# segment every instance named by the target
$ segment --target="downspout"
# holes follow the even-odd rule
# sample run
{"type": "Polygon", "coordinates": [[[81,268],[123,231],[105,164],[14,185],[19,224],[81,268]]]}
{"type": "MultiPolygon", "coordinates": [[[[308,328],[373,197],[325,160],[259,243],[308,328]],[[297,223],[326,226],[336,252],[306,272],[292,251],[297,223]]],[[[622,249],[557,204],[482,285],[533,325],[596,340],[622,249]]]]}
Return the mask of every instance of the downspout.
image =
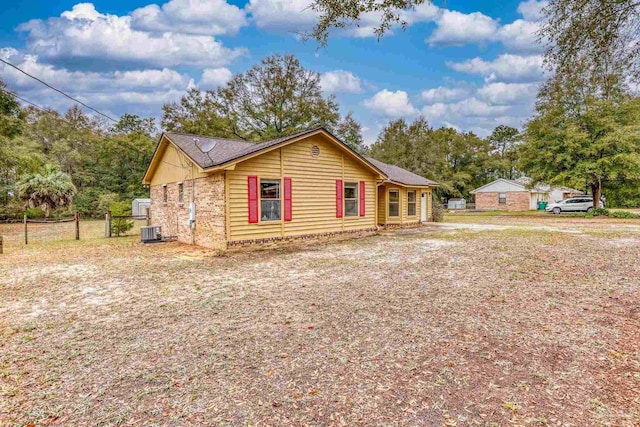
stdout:
{"type": "Polygon", "coordinates": [[[190,210],[193,210],[192,217],[193,218],[190,222],[192,237],[192,245],[195,245],[195,234],[196,222],[195,217],[196,219],[195,204],[195,179],[194,177],[191,181],[191,187],[190,206],[190,210]]]}

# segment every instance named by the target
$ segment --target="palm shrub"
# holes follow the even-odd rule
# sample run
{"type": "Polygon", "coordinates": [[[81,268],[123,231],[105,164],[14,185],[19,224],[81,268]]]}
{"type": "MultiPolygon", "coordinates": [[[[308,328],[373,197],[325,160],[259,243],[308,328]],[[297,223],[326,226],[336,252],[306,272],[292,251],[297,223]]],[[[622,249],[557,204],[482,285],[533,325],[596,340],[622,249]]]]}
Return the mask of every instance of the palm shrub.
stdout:
{"type": "Polygon", "coordinates": [[[24,175],[19,181],[16,186],[18,197],[25,202],[25,209],[41,208],[45,214],[45,218],[48,218],[52,209],[70,206],[76,193],[76,189],[69,175],[61,171],[56,167],[51,165],[47,165],[42,172],[24,175]]]}

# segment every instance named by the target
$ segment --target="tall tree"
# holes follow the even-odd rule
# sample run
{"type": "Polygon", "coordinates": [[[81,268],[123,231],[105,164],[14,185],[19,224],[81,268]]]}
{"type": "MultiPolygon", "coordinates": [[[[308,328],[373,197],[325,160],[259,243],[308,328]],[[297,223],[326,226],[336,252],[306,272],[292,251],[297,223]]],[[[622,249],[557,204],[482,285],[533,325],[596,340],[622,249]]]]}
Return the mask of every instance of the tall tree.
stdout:
{"type": "Polygon", "coordinates": [[[521,151],[521,166],[536,181],[545,181],[552,184],[567,185],[579,188],[588,187],[592,192],[594,207],[597,207],[603,189],[612,184],[618,187],[620,183],[637,184],[640,180],[640,99],[625,97],[617,100],[588,98],[580,110],[568,110],[560,103],[540,102],[537,108],[538,114],[527,125],[525,133],[525,142],[521,151]]]}
{"type": "Polygon", "coordinates": [[[15,137],[22,132],[24,123],[24,115],[18,102],[13,93],[8,90],[5,83],[0,79],[0,135],[9,138],[15,137]]]}
{"type": "Polygon", "coordinates": [[[350,111],[339,123],[335,130],[336,136],[338,137],[353,150],[361,154],[365,154],[367,151],[361,132],[361,126],[353,117],[350,111]]]}
{"type": "Polygon", "coordinates": [[[168,131],[172,131],[219,137],[231,137],[235,136],[228,130],[231,126],[224,123],[225,121],[219,114],[214,100],[216,95],[212,92],[202,92],[196,88],[190,88],[187,92],[181,99],[179,103],[174,103],[164,104],[162,108],[163,112],[161,123],[162,128],[168,131]]]}
{"type": "Polygon", "coordinates": [[[27,124],[25,120],[26,115],[12,92],[8,90],[4,82],[0,80],[0,203],[7,205],[11,198],[10,196],[13,192],[13,187],[17,176],[27,170],[38,160],[36,156],[31,156],[30,150],[24,150],[22,142],[28,143],[22,136],[27,124]]]}
{"type": "Polygon", "coordinates": [[[634,0],[550,0],[544,9],[544,26],[539,34],[549,42],[545,58],[547,65],[552,69],[562,73],[581,67],[591,71],[594,75],[603,77],[614,74],[629,74],[636,78],[640,77],[640,45],[637,41],[640,37],[640,1],[634,0]]]}
{"type": "Polygon", "coordinates": [[[379,24],[374,30],[375,34],[380,37],[395,25],[399,25],[405,28],[408,23],[406,12],[426,3],[430,3],[430,0],[386,0],[382,1],[362,0],[314,0],[311,7],[319,16],[318,22],[312,33],[306,36],[316,39],[322,46],[326,45],[330,30],[335,29],[341,29],[359,26],[362,16],[379,16],[379,24]]]}
{"type": "Polygon", "coordinates": [[[488,142],[472,133],[459,132],[450,128],[432,129],[424,118],[420,117],[410,124],[403,119],[393,120],[384,128],[371,148],[370,155],[375,158],[384,162],[394,164],[438,182],[440,186],[437,190],[440,196],[451,197],[468,196],[470,190],[486,182],[491,172],[491,147],[488,142]]]}
{"type": "Polygon", "coordinates": [[[157,132],[155,120],[154,118],[142,118],[137,115],[126,113],[120,117],[119,121],[111,127],[111,133],[129,135],[136,134],[144,136],[152,139],[157,132]]]}
{"type": "Polygon", "coordinates": [[[519,131],[515,128],[504,125],[497,126],[488,138],[496,160],[496,173],[498,177],[508,179],[516,179],[518,174],[517,167],[518,155],[519,131]]]}
{"type": "Polygon", "coordinates": [[[56,208],[70,206],[76,193],[76,189],[71,180],[70,176],[61,171],[56,167],[47,164],[43,172],[24,176],[17,184],[19,198],[25,201],[25,207],[36,208],[38,207],[43,209],[45,213],[45,217],[49,217],[51,210],[56,208]]]}
{"type": "Polygon", "coordinates": [[[324,126],[333,130],[338,124],[339,119],[338,106],[333,96],[325,98],[321,90],[319,73],[304,69],[294,55],[275,55],[266,58],[246,72],[237,74],[225,85],[213,91],[209,91],[203,94],[196,89],[190,90],[180,103],[165,105],[162,123],[165,128],[172,130],[180,130],[214,136],[239,138],[250,141],[260,141],[290,134],[316,126],[324,126]]]}

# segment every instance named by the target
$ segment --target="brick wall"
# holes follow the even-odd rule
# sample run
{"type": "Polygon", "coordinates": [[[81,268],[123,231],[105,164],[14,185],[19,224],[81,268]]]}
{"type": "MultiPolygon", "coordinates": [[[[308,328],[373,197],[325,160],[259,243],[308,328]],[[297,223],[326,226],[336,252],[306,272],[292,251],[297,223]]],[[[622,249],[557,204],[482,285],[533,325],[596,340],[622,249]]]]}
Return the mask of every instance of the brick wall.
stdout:
{"type": "Polygon", "coordinates": [[[218,173],[206,177],[183,181],[184,189],[184,204],[180,205],[178,201],[178,183],[167,183],[167,203],[163,203],[163,185],[156,185],[151,187],[151,224],[162,226],[162,233],[166,236],[176,236],[178,241],[189,244],[194,243],[203,247],[226,250],[225,197],[224,173],[218,173]],[[188,206],[192,198],[192,191],[194,191],[196,218],[195,227],[193,231],[189,224],[188,206]]]}
{"type": "Polygon", "coordinates": [[[521,211],[530,209],[530,192],[506,192],[506,204],[499,204],[499,193],[495,192],[490,193],[475,193],[476,209],[495,210],[521,211]]]}

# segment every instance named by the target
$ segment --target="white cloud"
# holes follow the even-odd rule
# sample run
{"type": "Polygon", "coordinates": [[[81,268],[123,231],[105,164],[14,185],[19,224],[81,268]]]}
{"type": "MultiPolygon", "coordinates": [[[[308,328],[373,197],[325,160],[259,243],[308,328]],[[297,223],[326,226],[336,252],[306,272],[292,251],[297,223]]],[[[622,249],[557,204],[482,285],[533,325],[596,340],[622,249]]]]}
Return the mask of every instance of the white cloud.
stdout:
{"type": "Polygon", "coordinates": [[[356,76],[351,72],[343,70],[335,70],[327,72],[321,74],[320,79],[320,83],[323,91],[327,93],[336,94],[340,92],[345,93],[360,93],[362,90],[360,78],[356,76]]]}
{"type": "Polygon", "coordinates": [[[545,48],[544,43],[538,40],[538,32],[540,28],[540,24],[536,22],[531,22],[520,19],[500,28],[495,37],[501,41],[505,48],[512,52],[542,52],[545,48]]]}
{"type": "Polygon", "coordinates": [[[161,6],[153,4],[134,10],[131,14],[131,27],[135,30],[158,32],[175,32],[206,35],[236,35],[240,28],[247,25],[245,12],[236,6],[228,4],[225,0],[171,0],[161,6]]]}
{"type": "Polygon", "coordinates": [[[458,82],[458,86],[446,87],[439,87],[423,91],[422,98],[426,103],[419,111],[434,126],[453,127],[467,131],[472,131],[483,137],[487,135],[497,126],[502,124],[520,128],[532,113],[539,83],[515,83],[495,82],[487,83],[478,88],[465,82],[458,82]]]}
{"type": "Polygon", "coordinates": [[[364,105],[369,109],[390,118],[396,118],[404,116],[409,116],[415,114],[417,111],[410,102],[407,92],[399,90],[394,92],[385,89],[375,94],[373,97],[364,101],[364,105]]]}
{"type": "Polygon", "coordinates": [[[479,43],[491,39],[496,33],[498,29],[498,22],[495,20],[479,12],[475,12],[470,14],[465,14],[457,11],[443,10],[436,20],[437,27],[426,41],[432,46],[461,46],[468,43],[479,43]]]}
{"type": "Polygon", "coordinates": [[[478,57],[462,62],[446,62],[447,66],[457,71],[469,74],[475,74],[484,76],[487,81],[524,82],[533,82],[540,81],[544,78],[543,63],[543,57],[539,55],[524,56],[511,54],[502,54],[492,61],[486,61],[478,57]]]}
{"type": "Polygon", "coordinates": [[[317,15],[311,8],[312,0],[250,0],[245,8],[247,12],[251,14],[252,20],[259,29],[275,32],[299,32],[307,30],[313,27],[317,19],[317,15]]]}
{"type": "Polygon", "coordinates": [[[221,68],[205,69],[203,71],[201,79],[198,84],[199,88],[205,90],[216,88],[216,87],[225,85],[232,77],[232,72],[228,68],[222,67],[221,68]]]}
{"type": "Polygon", "coordinates": [[[472,131],[482,137],[486,136],[497,126],[503,124],[519,128],[531,114],[531,105],[494,105],[473,95],[472,97],[454,103],[437,103],[422,107],[421,114],[434,126],[452,127],[459,130],[472,131]]]}
{"type": "MultiPolygon", "coordinates": [[[[23,55],[14,50],[0,48],[0,54],[25,71],[68,93],[82,101],[99,109],[113,112],[119,114],[126,112],[145,115],[156,115],[163,103],[177,101],[194,82],[189,76],[167,68],[108,72],[96,72],[72,71],[47,64],[40,63],[36,55],[23,55]]],[[[51,107],[64,110],[70,108],[74,103],[11,67],[0,63],[0,73],[7,84],[25,98],[44,107],[51,107]]]]}
{"type": "Polygon", "coordinates": [[[539,86],[537,83],[510,83],[496,82],[487,84],[478,90],[478,97],[494,105],[510,105],[525,104],[532,105],[537,93],[539,86]]]}
{"type": "Polygon", "coordinates": [[[543,14],[542,10],[548,3],[549,1],[527,0],[518,4],[517,12],[521,14],[525,20],[530,21],[539,21],[543,19],[543,14]]]}
{"type": "Polygon", "coordinates": [[[71,11],[63,12],[60,18],[50,18],[46,20],[32,20],[19,26],[18,29],[28,33],[27,46],[34,53],[49,59],[85,58],[90,59],[114,60],[138,64],[148,64],[154,66],[168,66],[187,65],[208,67],[225,65],[247,52],[243,48],[231,49],[224,47],[222,43],[210,36],[194,35],[168,32],[157,34],[135,30],[131,26],[131,17],[99,13],[91,3],[76,4],[71,11]]]}
{"type": "Polygon", "coordinates": [[[440,86],[440,87],[428,89],[423,91],[421,95],[422,100],[429,104],[440,102],[452,101],[461,99],[469,95],[469,89],[462,87],[455,87],[453,88],[440,86]]]}
{"type": "Polygon", "coordinates": [[[445,9],[438,10],[430,19],[436,22],[437,27],[426,40],[431,46],[462,46],[466,44],[479,44],[491,42],[500,42],[509,52],[541,52],[544,47],[543,43],[538,42],[537,32],[540,27],[540,14],[541,2],[529,1],[520,4],[518,9],[524,18],[505,25],[500,25],[499,20],[495,19],[478,12],[467,14],[445,9]]]}
{"type": "MultiPolygon", "coordinates": [[[[251,19],[258,28],[270,32],[284,32],[301,33],[311,30],[318,21],[318,15],[311,7],[313,0],[250,0],[244,10],[251,15],[251,19]]],[[[361,15],[359,25],[339,30],[334,30],[333,36],[341,36],[362,38],[375,36],[374,30],[380,23],[383,15],[379,12],[368,12],[361,15]]],[[[431,21],[436,18],[440,9],[429,2],[417,6],[412,10],[402,10],[399,17],[409,25],[431,21]]],[[[387,31],[387,35],[393,34],[393,29],[387,31]]]]}

